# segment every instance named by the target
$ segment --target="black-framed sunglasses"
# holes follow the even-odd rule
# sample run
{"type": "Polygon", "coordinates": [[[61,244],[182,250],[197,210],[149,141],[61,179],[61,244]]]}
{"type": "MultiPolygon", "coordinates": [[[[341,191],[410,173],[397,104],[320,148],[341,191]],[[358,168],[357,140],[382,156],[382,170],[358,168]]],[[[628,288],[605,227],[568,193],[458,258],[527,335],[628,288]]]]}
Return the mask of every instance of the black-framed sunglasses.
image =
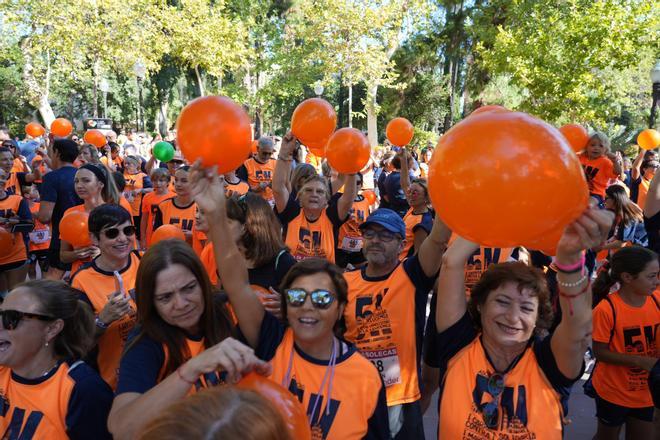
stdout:
{"type": "Polygon", "coordinates": [[[328,309],[335,300],[334,294],[325,289],[317,289],[311,292],[309,292],[301,288],[293,288],[285,290],[286,299],[288,304],[293,307],[301,307],[305,302],[308,295],[311,299],[311,302],[314,307],[318,309],[328,309]]]}
{"type": "Polygon", "coordinates": [[[497,428],[499,421],[499,401],[505,385],[504,376],[498,373],[495,373],[489,377],[487,384],[487,392],[494,398],[491,401],[481,405],[480,410],[481,410],[484,423],[489,429],[493,429],[497,428]]]}
{"type": "Polygon", "coordinates": [[[12,330],[16,329],[19,323],[24,319],[35,319],[43,321],[51,321],[55,320],[55,318],[45,315],[31,313],[18,311],[14,310],[0,310],[0,316],[2,321],[2,325],[4,329],[8,330],[12,330]]]}
{"type": "MultiPolygon", "coordinates": [[[[109,228],[102,231],[107,239],[114,239],[118,237],[120,230],[119,228],[109,228]]],[[[132,225],[128,225],[121,229],[121,233],[122,231],[126,237],[130,237],[136,235],[136,228],[132,225]]]]}

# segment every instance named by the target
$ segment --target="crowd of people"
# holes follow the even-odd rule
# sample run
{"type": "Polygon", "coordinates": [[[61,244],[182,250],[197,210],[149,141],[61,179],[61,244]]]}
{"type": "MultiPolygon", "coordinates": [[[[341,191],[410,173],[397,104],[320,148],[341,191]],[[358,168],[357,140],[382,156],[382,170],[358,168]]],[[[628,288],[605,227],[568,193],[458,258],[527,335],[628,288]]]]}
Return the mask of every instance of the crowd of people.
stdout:
{"type": "MultiPolygon", "coordinates": [[[[177,148],[171,161],[160,162],[151,153],[149,140],[107,133],[107,144],[99,149],[76,138],[46,137],[19,143],[0,126],[0,237],[8,237],[0,250],[0,384],[2,438],[15,439],[129,439],[212,438],[291,439],[286,418],[259,393],[232,386],[252,370],[287,389],[302,404],[313,439],[424,439],[423,417],[436,390],[439,439],[560,439],[570,418],[570,391],[586,372],[585,392],[593,397],[598,439],[618,439],[624,426],[627,438],[653,439],[660,401],[660,368],[657,335],[660,318],[660,185],[658,153],[643,150],[632,160],[610,150],[608,137],[594,132],[579,155],[592,198],[582,215],[565,229],[553,256],[529,248],[490,248],[453,234],[432,209],[427,180],[433,148],[378,148],[360,173],[340,175],[322,158],[314,155],[292,135],[260,137],[242,166],[224,175],[185,160],[177,148]],[[87,212],[88,229],[78,231],[92,243],[81,247],[60,237],[61,220],[72,212],[87,212]],[[185,239],[154,240],[155,231],[168,224],[180,229],[185,239]]],[[[166,138],[176,146],[176,132],[166,138]]]]}

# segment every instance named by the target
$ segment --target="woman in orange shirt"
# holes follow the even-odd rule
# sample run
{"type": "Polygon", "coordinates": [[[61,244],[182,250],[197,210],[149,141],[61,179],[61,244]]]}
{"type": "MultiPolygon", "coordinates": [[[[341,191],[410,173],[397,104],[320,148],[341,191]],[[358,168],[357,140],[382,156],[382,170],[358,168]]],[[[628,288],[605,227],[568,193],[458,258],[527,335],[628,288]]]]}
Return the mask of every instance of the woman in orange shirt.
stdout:
{"type": "Polygon", "coordinates": [[[27,200],[19,195],[8,194],[5,188],[9,173],[0,168],[0,228],[10,236],[11,243],[0,250],[0,297],[24,280],[27,272],[27,251],[25,241],[25,233],[11,231],[15,228],[24,225],[29,228],[32,222],[32,217],[27,200]]]}
{"type": "Polygon", "coordinates": [[[432,211],[429,207],[430,203],[430,198],[426,179],[414,179],[411,183],[408,168],[408,164],[410,160],[410,155],[404,148],[396,155],[400,158],[401,168],[401,186],[405,194],[410,208],[406,213],[403,218],[406,228],[406,243],[404,248],[400,255],[400,259],[402,260],[409,256],[415,255],[423,242],[429,234],[433,225],[433,215],[432,211]]]}
{"type": "Polygon", "coordinates": [[[649,373],[660,357],[655,337],[660,321],[660,294],[656,291],[659,281],[660,266],[657,254],[650,250],[637,246],[622,248],[612,256],[609,270],[601,271],[593,286],[594,296],[604,299],[598,303],[593,312],[593,350],[598,362],[593,372],[592,381],[595,392],[598,427],[595,439],[600,440],[618,439],[622,427],[625,423],[626,438],[645,439],[654,438],[653,403],[647,380],[649,373]],[[608,294],[614,283],[619,283],[618,291],[608,294]]]}
{"type": "MultiPolygon", "coordinates": [[[[95,208],[105,203],[119,204],[119,193],[114,181],[106,167],[101,165],[85,164],[79,168],[75,175],[74,184],[74,189],[79,198],[83,200],[83,204],[75,206],[66,210],[63,217],[72,212],[85,212],[89,213],[95,208]]],[[[92,245],[82,248],[74,249],[72,245],[65,240],[61,240],[60,259],[65,263],[72,263],[71,273],[74,274],[85,262],[89,262],[95,257],[99,255],[99,250],[96,246],[92,245]]],[[[81,234],[86,234],[88,231],[80,231],[81,234]]]]}

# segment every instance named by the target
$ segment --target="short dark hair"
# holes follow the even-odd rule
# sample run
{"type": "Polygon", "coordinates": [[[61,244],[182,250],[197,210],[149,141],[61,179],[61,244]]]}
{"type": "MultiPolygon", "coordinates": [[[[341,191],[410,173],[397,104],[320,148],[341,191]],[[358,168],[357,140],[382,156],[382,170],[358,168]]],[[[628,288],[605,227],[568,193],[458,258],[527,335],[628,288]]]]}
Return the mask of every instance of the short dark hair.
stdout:
{"type": "Polygon", "coordinates": [[[654,251],[640,246],[635,245],[624,247],[613,254],[609,262],[604,264],[592,286],[593,300],[595,305],[609,293],[612,286],[616,283],[623,283],[621,275],[627,273],[636,278],[646,267],[650,263],[658,260],[658,256],[654,251]]]}
{"type": "Polygon", "coordinates": [[[88,220],[88,230],[98,238],[102,229],[107,226],[118,225],[132,220],[131,215],[128,211],[119,205],[106,203],[95,208],[90,212],[88,220]]]}
{"type": "Polygon", "coordinates": [[[55,138],[53,145],[53,151],[57,153],[61,161],[69,163],[73,163],[76,159],[79,154],[79,148],[78,144],[74,141],[70,139],[62,138],[55,138]]]}
{"type": "Polygon", "coordinates": [[[108,142],[108,146],[110,146],[111,151],[118,151],[119,149],[119,145],[115,142],[108,142]]]}
{"type": "Polygon", "coordinates": [[[536,323],[535,332],[538,336],[544,331],[549,329],[553,321],[553,311],[550,299],[550,293],[544,275],[539,269],[528,266],[521,262],[504,262],[506,263],[493,264],[489,266],[480,279],[471,290],[468,308],[476,327],[481,330],[481,315],[479,309],[486,301],[491,292],[510,282],[515,283],[519,291],[526,289],[532,290],[538,298],[538,313],[536,323]]]}

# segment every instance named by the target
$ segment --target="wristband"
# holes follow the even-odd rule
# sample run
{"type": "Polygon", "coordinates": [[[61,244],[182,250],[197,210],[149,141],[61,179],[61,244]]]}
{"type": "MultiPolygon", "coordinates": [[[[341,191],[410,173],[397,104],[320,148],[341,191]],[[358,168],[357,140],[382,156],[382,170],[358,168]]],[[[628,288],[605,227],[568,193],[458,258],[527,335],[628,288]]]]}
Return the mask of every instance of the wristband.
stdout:
{"type": "Polygon", "coordinates": [[[97,327],[104,330],[108,328],[110,326],[101,320],[99,316],[96,316],[95,319],[95,323],[96,327],[97,327]]]}
{"type": "MultiPolygon", "coordinates": [[[[572,300],[586,293],[590,286],[590,279],[587,283],[581,291],[575,294],[569,294],[565,293],[561,290],[559,290],[559,296],[564,298],[568,301],[569,305],[569,313],[571,317],[574,314],[572,300]]],[[[577,285],[582,282],[589,277],[586,274],[584,277],[580,279],[577,285]]],[[[569,284],[575,284],[574,282],[569,284]]]]}
{"type": "Polygon", "coordinates": [[[193,385],[194,385],[196,381],[192,381],[192,382],[186,379],[182,374],[180,370],[181,369],[183,365],[176,369],[178,377],[183,381],[187,383],[192,386],[193,385]]]}
{"type": "Polygon", "coordinates": [[[558,271],[566,274],[575,273],[581,271],[585,264],[585,256],[582,252],[580,260],[576,263],[572,265],[562,265],[557,262],[556,259],[553,262],[558,271]]]}

